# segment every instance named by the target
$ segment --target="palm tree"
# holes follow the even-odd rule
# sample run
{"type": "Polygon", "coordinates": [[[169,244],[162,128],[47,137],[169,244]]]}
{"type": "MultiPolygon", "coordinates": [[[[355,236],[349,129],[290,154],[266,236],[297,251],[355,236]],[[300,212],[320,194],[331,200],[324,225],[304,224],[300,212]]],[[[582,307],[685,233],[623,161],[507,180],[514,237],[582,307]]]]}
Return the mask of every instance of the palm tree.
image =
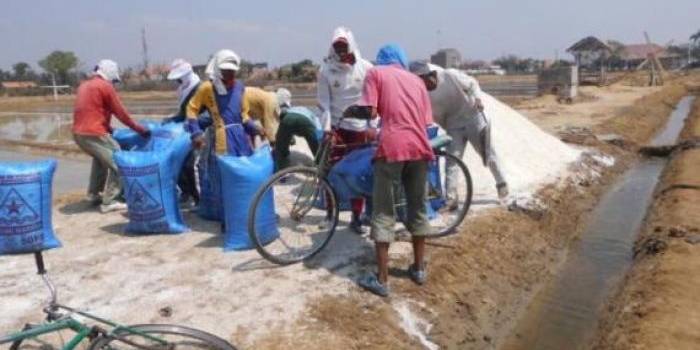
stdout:
{"type": "Polygon", "coordinates": [[[696,33],[690,36],[690,40],[697,43],[699,40],[700,42],[700,31],[699,29],[696,33]]]}

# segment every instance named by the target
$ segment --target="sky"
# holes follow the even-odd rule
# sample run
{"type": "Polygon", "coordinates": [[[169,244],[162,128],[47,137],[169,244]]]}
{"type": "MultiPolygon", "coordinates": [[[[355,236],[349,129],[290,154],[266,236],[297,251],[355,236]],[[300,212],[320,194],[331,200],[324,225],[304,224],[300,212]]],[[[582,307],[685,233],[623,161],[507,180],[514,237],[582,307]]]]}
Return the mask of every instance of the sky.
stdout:
{"type": "Polygon", "coordinates": [[[102,58],[114,58],[122,67],[140,65],[142,61],[141,28],[145,26],[151,63],[169,63],[175,58],[184,58],[196,64],[204,64],[213,52],[225,48],[235,50],[242,58],[255,62],[266,62],[274,66],[309,58],[318,63],[327,52],[333,28],[342,25],[352,28],[363,56],[372,59],[381,45],[392,41],[402,45],[411,59],[424,59],[439,48],[454,47],[466,58],[491,60],[505,54],[546,59],[570,58],[564,50],[576,41],[588,35],[630,43],[644,42],[643,32],[647,30],[653,41],[663,45],[673,40],[675,44],[686,42],[689,36],[700,29],[700,0],[590,0],[582,1],[544,0],[512,1],[436,0],[361,0],[339,1],[330,0],[258,1],[215,0],[198,1],[178,0],[22,0],[1,0],[0,5],[0,69],[9,70],[12,64],[23,60],[39,70],[37,62],[55,49],[74,51],[81,61],[81,69],[86,70],[102,58]]]}

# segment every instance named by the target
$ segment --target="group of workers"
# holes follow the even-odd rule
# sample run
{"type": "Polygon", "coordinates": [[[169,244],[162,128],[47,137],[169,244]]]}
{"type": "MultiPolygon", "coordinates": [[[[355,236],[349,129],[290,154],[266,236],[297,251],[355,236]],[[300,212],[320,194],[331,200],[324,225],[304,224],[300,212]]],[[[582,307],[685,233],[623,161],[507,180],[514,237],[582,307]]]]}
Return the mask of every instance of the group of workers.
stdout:
{"type": "MultiPolygon", "coordinates": [[[[369,221],[375,246],[378,271],[359,279],[360,286],[380,296],[388,296],[388,248],[394,237],[395,214],[394,209],[395,184],[402,184],[407,203],[406,225],[413,238],[414,260],[407,270],[410,278],[419,285],[426,282],[426,265],[424,261],[425,237],[430,229],[425,206],[427,167],[434,157],[425,128],[436,121],[452,139],[448,151],[461,159],[468,143],[472,145],[495,177],[499,198],[508,196],[508,186],[490,142],[490,122],[485,116],[478,82],[460,71],[442,68],[423,61],[408,62],[405,52],[395,44],[383,46],[378,52],[374,65],[362,57],[352,32],[343,26],[334,31],[330,47],[318,74],[317,94],[320,117],[307,108],[291,106],[291,94],[286,88],[271,92],[245,85],[237,76],[241,59],[232,50],[221,50],[212,57],[205,70],[206,80],[202,81],[186,60],[178,59],[172,63],[168,79],[177,81],[178,113],[167,121],[183,122],[191,137],[194,150],[185,163],[178,183],[184,197],[196,203],[199,199],[195,168],[211,168],[218,155],[250,156],[254,151],[253,140],[258,136],[272,144],[276,168],[280,169],[289,165],[290,146],[296,136],[303,137],[314,155],[325,137],[337,144],[358,145],[374,142],[378,145],[374,158],[374,179],[371,220],[362,217],[365,198],[351,198],[352,217],[349,228],[360,235],[369,221]],[[357,118],[345,112],[352,106],[362,106],[371,118],[357,118]]],[[[109,60],[102,60],[96,66],[93,76],[79,85],[75,105],[73,131],[76,144],[93,158],[88,197],[103,212],[124,209],[126,205],[119,201],[121,185],[112,155],[120,147],[111,136],[110,115],[114,115],[124,124],[146,138],[150,132],[130,118],[115,91],[113,83],[120,81],[117,64],[109,60]]],[[[450,187],[455,185],[456,165],[447,163],[446,190],[448,194],[458,193],[450,187]]],[[[352,147],[333,148],[331,159],[341,159],[352,147]]],[[[448,198],[447,210],[457,208],[457,198],[448,198]]]]}

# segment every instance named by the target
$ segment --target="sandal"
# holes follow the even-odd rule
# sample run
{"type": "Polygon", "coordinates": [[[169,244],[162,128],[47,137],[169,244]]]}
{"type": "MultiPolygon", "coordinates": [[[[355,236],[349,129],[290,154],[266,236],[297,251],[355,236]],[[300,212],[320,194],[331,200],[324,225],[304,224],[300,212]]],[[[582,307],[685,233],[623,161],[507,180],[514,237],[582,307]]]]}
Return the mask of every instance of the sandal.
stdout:
{"type": "Polygon", "coordinates": [[[415,283],[419,285],[424,285],[427,279],[427,274],[425,265],[425,263],[421,269],[416,269],[415,264],[411,264],[408,269],[408,273],[410,277],[411,280],[415,283]]]}
{"type": "Polygon", "coordinates": [[[383,284],[379,281],[376,274],[372,273],[363,277],[358,280],[358,285],[364,289],[376,295],[383,297],[389,297],[389,288],[383,284]]]}

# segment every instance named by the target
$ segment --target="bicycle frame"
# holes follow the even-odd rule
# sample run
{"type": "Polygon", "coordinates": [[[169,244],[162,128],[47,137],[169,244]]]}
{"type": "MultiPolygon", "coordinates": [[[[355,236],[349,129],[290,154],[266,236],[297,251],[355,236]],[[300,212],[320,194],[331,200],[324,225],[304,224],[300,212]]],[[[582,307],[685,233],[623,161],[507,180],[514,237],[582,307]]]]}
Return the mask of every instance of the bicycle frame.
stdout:
{"type": "Polygon", "coordinates": [[[93,331],[93,329],[84,325],[73,318],[67,318],[36,327],[0,338],[0,345],[5,344],[12,343],[16,341],[31,339],[42,335],[70,329],[77,334],[61,349],[63,350],[71,350],[75,349],[77,345],[90,336],[93,331]]]}
{"type": "Polygon", "coordinates": [[[51,281],[48,277],[44,264],[42,252],[35,252],[34,255],[38,273],[40,275],[50,291],[51,297],[49,304],[44,310],[47,315],[47,323],[12,334],[0,338],[0,345],[31,339],[39,336],[64,330],[71,330],[77,334],[67,343],[63,346],[62,350],[73,350],[83,341],[87,338],[93,338],[97,336],[113,337],[115,339],[141,349],[147,350],[152,348],[136,344],[119,336],[114,335],[119,331],[125,331],[130,335],[137,335],[164,345],[169,343],[164,340],[146,333],[116,323],[85,312],[79,311],[69,307],[57,303],[57,296],[56,289],[51,281]],[[70,316],[63,316],[57,313],[60,309],[91,319],[105,325],[112,327],[111,333],[96,326],[90,327],[70,316]]]}

